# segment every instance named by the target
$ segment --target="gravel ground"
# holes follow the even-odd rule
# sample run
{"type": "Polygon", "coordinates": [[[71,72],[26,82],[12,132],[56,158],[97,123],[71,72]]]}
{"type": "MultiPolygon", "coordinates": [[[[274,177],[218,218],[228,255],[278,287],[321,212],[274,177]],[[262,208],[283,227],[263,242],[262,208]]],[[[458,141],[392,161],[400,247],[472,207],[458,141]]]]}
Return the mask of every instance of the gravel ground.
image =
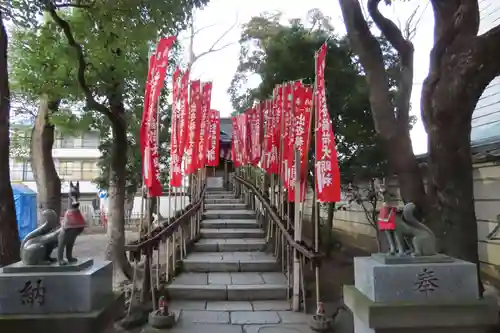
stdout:
{"type": "MultiPolygon", "coordinates": [[[[77,238],[74,250],[74,256],[78,258],[92,258],[98,260],[104,260],[104,256],[107,243],[107,235],[104,233],[97,233],[95,234],[83,234],[77,238]]],[[[114,279],[114,285],[115,287],[125,280],[125,278],[120,272],[116,272],[114,279]]],[[[132,241],[137,238],[137,232],[126,232],[126,242],[132,241]]]]}

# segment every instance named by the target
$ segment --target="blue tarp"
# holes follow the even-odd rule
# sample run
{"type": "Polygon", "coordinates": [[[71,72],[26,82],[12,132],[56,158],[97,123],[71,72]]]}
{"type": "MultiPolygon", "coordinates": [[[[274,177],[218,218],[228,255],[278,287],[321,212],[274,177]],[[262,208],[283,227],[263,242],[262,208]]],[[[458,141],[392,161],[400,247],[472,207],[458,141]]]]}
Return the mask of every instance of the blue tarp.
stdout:
{"type": "Polygon", "coordinates": [[[21,241],[29,233],[34,230],[37,226],[37,208],[36,210],[37,201],[36,192],[35,192],[26,186],[21,184],[11,184],[14,198],[16,213],[19,234],[21,241]]]}

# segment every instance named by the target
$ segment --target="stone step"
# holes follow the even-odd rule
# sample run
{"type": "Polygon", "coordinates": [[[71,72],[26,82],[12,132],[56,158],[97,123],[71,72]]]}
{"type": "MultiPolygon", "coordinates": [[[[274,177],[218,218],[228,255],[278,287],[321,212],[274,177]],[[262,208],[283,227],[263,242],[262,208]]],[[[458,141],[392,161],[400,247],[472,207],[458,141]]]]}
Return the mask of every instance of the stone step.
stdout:
{"type": "Polygon", "coordinates": [[[171,299],[200,300],[256,301],[263,300],[284,300],[287,296],[287,284],[285,275],[280,272],[230,272],[200,273],[186,272],[181,274],[173,280],[171,284],[167,286],[167,291],[171,299]]]}
{"type": "Polygon", "coordinates": [[[237,202],[233,203],[225,203],[209,204],[205,204],[205,209],[208,210],[229,210],[231,209],[244,210],[247,208],[245,204],[241,202],[237,202]]]}
{"type": "Polygon", "coordinates": [[[213,239],[203,238],[194,243],[194,251],[203,252],[240,252],[261,251],[265,251],[266,243],[264,238],[239,238],[229,239],[215,238],[213,239]]]}
{"type": "Polygon", "coordinates": [[[200,231],[202,238],[226,238],[224,239],[233,238],[264,238],[264,230],[256,228],[248,229],[244,229],[240,228],[236,229],[231,229],[227,228],[217,229],[207,228],[209,229],[200,229],[200,231]]]}
{"type": "Polygon", "coordinates": [[[214,193],[227,192],[231,192],[226,189],[222,187],[217,187],[207,186],[207,190],[206,193],[214,193]]]}
{"type": "Polygon", "coordinates": [[[204,219],[255,219],[256,217],[256,213],[252,210],[240,210],[234,209],[232,210],[213,210],[205,211],[203,217],[204,215],[204,219]]]}
{"type": "Polygon", "coordinates": [[[200,229],[201,237],[204,238],[264,238],[264,230],[256,228],[248,229],[241,229],[243,228],[236,229],[232,229],[225,228],[221,229],[200,229]]]}
{"type": "Polygon", "coordinates": [[[225,228],[238,229],[248,229],[259,228],[259,224],[255,220],[245,219],[238,220],[226,219],[214,219],[212,220],[203,220],[201,223],[201,228],[206,229],[221,229],[225,228]]]}
{"type": "Polygon", "coordinates": [[[273,255],[263,252],[195,252],[188,255],[183,261],[183,271],[186,272],[274,272],[279,270],[279,267],[273,255]]]}
{"type": "Polygon", "coordinates": [[[235,197],[234,193],[230,192],[221,192],[219,193],[205,193],[205,198],[208,199],[226,199],[235,198],[235,197]]]}
{"type": "Polygon", "coordinates": [[[205,205],[210,204],[236,204],[243,203],[242,199],[240,198],[233,198],[235,197],[229,198],[209,198],[205,197],[205,205]]]}

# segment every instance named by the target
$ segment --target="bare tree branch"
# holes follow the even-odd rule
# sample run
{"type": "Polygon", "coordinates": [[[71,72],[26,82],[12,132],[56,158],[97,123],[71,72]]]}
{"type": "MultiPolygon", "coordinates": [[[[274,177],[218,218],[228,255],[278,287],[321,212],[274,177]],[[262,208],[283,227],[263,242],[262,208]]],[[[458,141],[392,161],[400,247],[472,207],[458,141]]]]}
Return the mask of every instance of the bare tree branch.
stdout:
{"type": "Polygon", "coordinates": [[[368,73],[367,78],[370,89],[370,100],[372,105],[372,109],[381,110],[373,113],[374,117],[374,124],[378,133],[382,133],[388,140],[396,136],[395,120],[391,98],[388,91],[389,81],[387,74],[384,67],[384,61],[382,51],[377,40],[370,30],[363,14],[362,9],[358,0],[339,0],[340,5],[348,35],[355,51],[359,56],[365,71],[368,73]]]}
{"type": "Polygon", "coordinates": [[[382,15],[378,9],[378,5],[381,0],[368,0],[368,10],[372,19],[373,19],[378,28],[382,31],[383,35],[387,38],[392,45],[398,52],[401,58],[401,63],[405,66],[409,65],[406,63],[414,58],[408,53],[413,53],[413,46],[410,41],[405,39],[400,29],[393,22],[382,15]]]}
{"type": "Polygon", "coordinates": [[[492,73],[495,77],[500,74],[500,61],[497,60],[500,58],[500,49],[499,45],[500,41],[500,25],[498,25],[481,35],[476,38],[479,40],[480,47],[483,49],[483,55],[487,55],[484,57],[488,65],[492,67],[492,73]]]}
{"type": "MultiPolygon", "coordinates": [[[[422,110],[432,110],[432,97],[441,77],[441,60],[450,46],[454,43],[458,36],[461,38],[475,38],[479,25],[479,21],[472,12],[478,14],[477,1],[475,2],[476,10],[470,10],[470,1],[464,4],[467,0],[459,2],[450,2],[442,3],[437,0],[431,0],[434,12],[435,22],[434,37],[436,41],[430,53],[430,64],[429,73],[423,84],[421,99],[422,110]]],[[[428,129],[429,119],[430,114],[427,112],[422,112],[422,118],[425,128],[428,129]]]]}
{"type": "Polygon", "coordinates": [[[199,54],[194,54],[194,41],[195,35],[205,28],[201,28],[197,30],[194,29],[194,22],[191,22],[190,27],[190,33],[189,54],[190,52],[189,59],[188,70],[190,71],[195,62],[202,57],[212,53],[218,52],[232,45],[236,44],[236,42],[227,43],[221,46],[218,46],[221,41],[237,26],[238,22],[238,16],[236,16],[235,22],[219,36],[215,42],[211,46],[209,49],[199,54]]]}
{"type": "MultiPolygon", "coordinates": [[[[413,65],[414,47],[410,40],[405,39],[401,30],[397,27],[395,23],[383,16],[379,10],[378,6],[381,0],[368,0],[368,10],[375,23],[382,33],[397,51],[399,55],[400,65],[400,76],[398,82],[398,93],[396,99],[396,106],[397,118],[400,128],[405,129],[409,127],[409,115],[411,94],[413,85],[413,65]]],[[[414,11],[408,22],[410,22],[417,11],[414,11]]]]}

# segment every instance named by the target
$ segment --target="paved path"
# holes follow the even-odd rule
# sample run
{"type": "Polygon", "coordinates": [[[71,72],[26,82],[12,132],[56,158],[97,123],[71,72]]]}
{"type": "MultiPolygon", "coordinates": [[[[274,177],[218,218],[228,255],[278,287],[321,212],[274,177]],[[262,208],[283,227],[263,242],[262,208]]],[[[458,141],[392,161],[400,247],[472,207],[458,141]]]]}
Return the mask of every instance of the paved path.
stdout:
{"type": "MultiPolygon", "coordinates": [[[[94,234],[83,234],[77,238],[73,254],[78,258],[90,257],[98,259],[104,259],[105,250],[107,245],[107,235],[104,233],[98,233],[94,234]]],[[[126,242],[133,240],[137,237],[137,232],[126,232],[126,242]]]]}

